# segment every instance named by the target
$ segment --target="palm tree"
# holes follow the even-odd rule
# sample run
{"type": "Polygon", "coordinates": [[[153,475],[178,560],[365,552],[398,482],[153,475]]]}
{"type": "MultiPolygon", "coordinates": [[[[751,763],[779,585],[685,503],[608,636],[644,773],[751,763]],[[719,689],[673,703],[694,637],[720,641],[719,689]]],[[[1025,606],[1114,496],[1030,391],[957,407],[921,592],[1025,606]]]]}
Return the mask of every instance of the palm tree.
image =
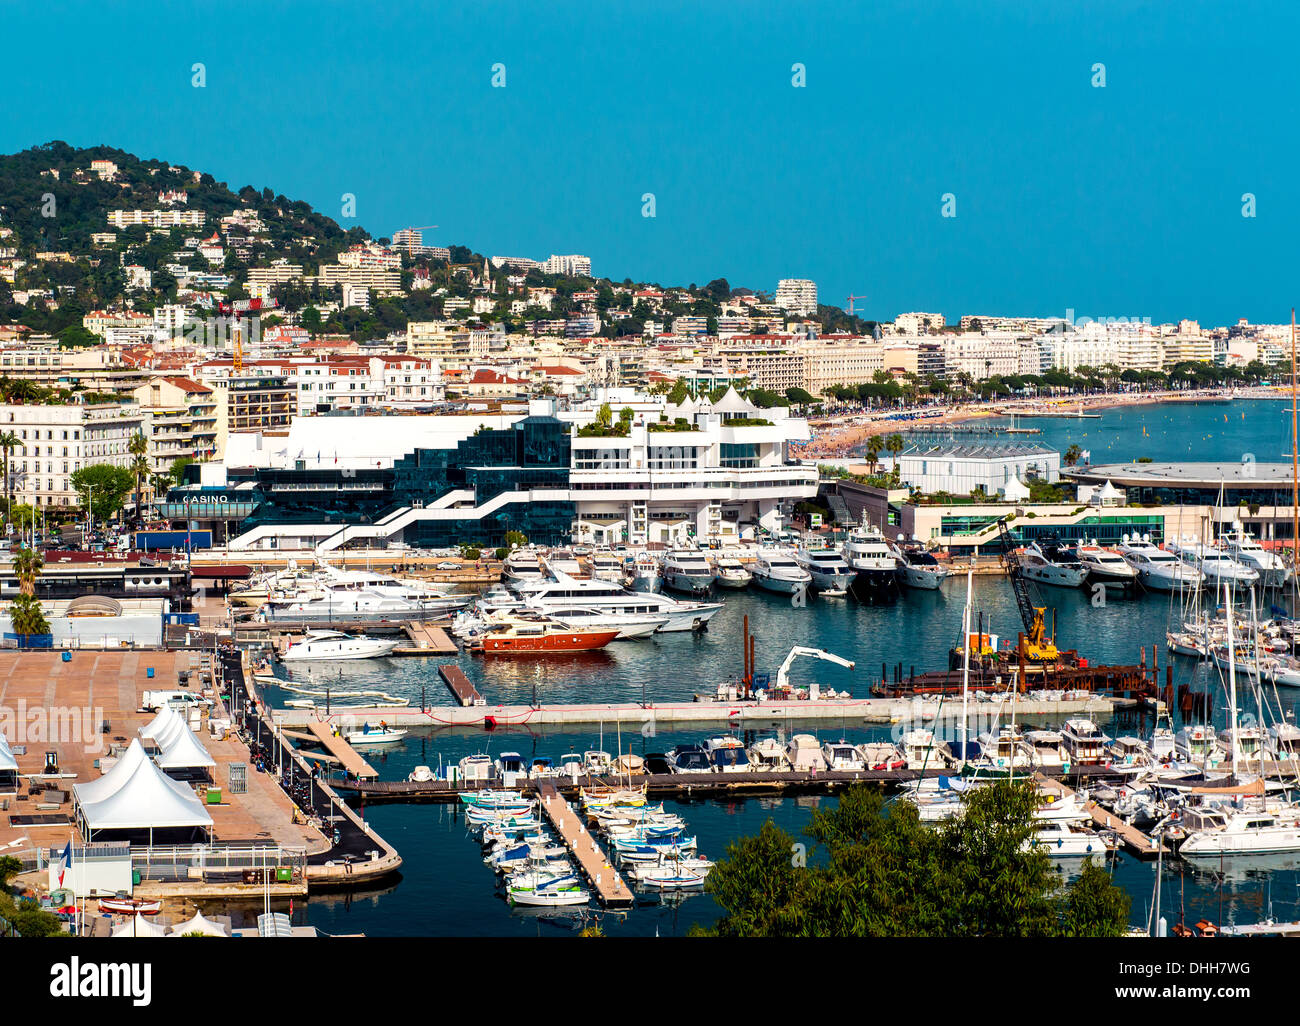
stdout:
{"type": "Polygon", "coordinates": [[[1072,466],[1076,464],[1080,458],[1082,453],[1081,447],[1077,444],[1072,444],[1067,450],[1064,456],[1064,460],[1067,466],[1072,466]]]}
{"type": "Polygon", "coordinates": [[[138,525],[141,521],[143,498],[142,482],[150,470],[150,465],[146,455],[148,448],[148,441],[143,432],[136,432],[131,438],[129,445],[129,451],[134,458],[131,469],[135,477],[135,517],[138,525]]]}
{"type": "Polygon", "coordinates": [[[883,441],[881,437],[877,435],[873,435],[868,440],[866,446],[866,454],[873,476],[875,471],[883,445],[883,441]]]}
{"type": "Polygon", "coordinates": [[[20,593],[29,596],[35,596],[35,583],[43,567],[43,558],[39,552],[29,547],[23,547],[14,555],[12,565],[13,571],[20,584],[20,593]]]}
{"type": "Polygon", "coordinates": [[[10,475],[10,456],[13,449],[19,447],[21,441],[13,431],[5,431],[0,436],[0,448],[3,452],[4,463],[3,468],[4,489],[7,500],[7,519],[12,519],[12,493],[10,489],[11,482],[10,475]]]}
{"type": "Polygon", "coordinates": [[[901,434],[896,433],[889,436],[885,444],[886,449],[894,459],[894,466],[892,472],[894,478],[897,482],[900,476],[900,468],[898,459],[905,447],[905,441],[901,434]]]}

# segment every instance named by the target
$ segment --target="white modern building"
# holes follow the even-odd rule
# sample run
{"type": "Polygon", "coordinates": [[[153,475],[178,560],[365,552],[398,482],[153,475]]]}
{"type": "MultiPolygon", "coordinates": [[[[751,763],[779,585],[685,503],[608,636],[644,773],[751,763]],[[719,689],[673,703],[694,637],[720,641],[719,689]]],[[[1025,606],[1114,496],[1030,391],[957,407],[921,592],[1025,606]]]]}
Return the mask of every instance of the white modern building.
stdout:
{"type": "Polygon", "coordinates": [[[926,494],[943,492],[962,497],[981,487],[990,495],[1007,493],[1009,486],[1014,492],[1019,490],[1012,482],[1022,485],[1033,479],[1053,484],[1060,479],[1061,454],[1056,450],[1034,444],[1017,444],[1006,446],[964,445],[947,444],[913,448],[902,453],[898,458],[901,482],[926,494]]]}

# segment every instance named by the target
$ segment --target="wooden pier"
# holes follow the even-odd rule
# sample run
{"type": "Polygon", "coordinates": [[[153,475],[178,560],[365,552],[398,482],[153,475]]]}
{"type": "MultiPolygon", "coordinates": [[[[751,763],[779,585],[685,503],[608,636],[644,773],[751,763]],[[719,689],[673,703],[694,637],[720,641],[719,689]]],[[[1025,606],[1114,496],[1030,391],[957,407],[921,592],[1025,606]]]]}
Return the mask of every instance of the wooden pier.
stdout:
{"type": "Polygon", "coordinates": [[[595,840],[549,780],[538,785],[541,809],[574,856],[602,904],[606,906],[622,906],[634,904],[634,897],[595,840]]]}
{"type": "Polygon", "coordinates": [[[485,705],[485,701],[464,672],[456,663],[445,663],[438,666],[439,675],[462,707],[479,706],[485,705]]]}
{"type": "Polygon", "coordinates": [[[378,778],[378,772],[364,760],[344,738],[333,733],[333,727],[330,723],[320,720],[312,720],[305,725],[314,738],[342,767],[348,773],[361,780],[378,778]]]}
{"type": "MultiPolygon", "coordinates": [[[[1123,841],[1130,852],[1140,858],[1146,859],[1155,858],[1158,853],[1169,854],[1168,847],[1160,846],[1148,836],[1109,812],[1093,801],[1088,801],[1085,807],[1097,827],[1114,831],[1123,841]]],[[[1062,781],[1047,777],[1040,773],[1035,773],[1034,779],[1044,789],[1053,791],[1067,798],[1075,792],[1062,781]]]]}
{"type": "Polygon", "coordinates": [[[441,627],[435,626],[433,622],[412,621],[406,624],[404,630],[412,644],[408,646],[398,646],[391,654],[395,656],[416,656],[455,655],[458,651],[457,645],[441,627]]]}

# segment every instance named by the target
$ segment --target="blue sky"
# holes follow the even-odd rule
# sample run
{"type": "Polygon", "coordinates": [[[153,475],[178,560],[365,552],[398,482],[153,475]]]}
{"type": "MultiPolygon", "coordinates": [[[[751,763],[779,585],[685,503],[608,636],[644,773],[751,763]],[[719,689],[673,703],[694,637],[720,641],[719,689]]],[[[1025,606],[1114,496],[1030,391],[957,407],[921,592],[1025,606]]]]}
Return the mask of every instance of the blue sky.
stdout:
{"type": "Polygon", "coordinates": [[[57,138],[79,145],[106,144],[206,170],[233,186],[269,186],[339,218],[343,193],[356,194],[358,221],[377,236],[407,225],[440,224],[428,241],[467,244],[488,255],[589,254],[596,274],[687,285],[725,276],[732,284],[773,290],[779,277],[812,277],[825,303],[864,294],[858,311],[885,319],[907,310],[976,313],[1201,319],[1203,324],[1285,320],[1295,301],[1297,79],[1284,41],[1296,38],[1297,4],[1107,3],[747,2],[486,2],[403,5],[275,2],[235,5],[103,2],[5,6],[7,96],[0,110],[0,151],[9,152],[57,138]],[[191,87],[193,63],[206,65],[206,88],[191,87]],[[940,217],[943,194],[956,196],[956,218],[940,217]],[[491,87],[493,63],[505,64],[506,87],[491,87]],[[656,217],[642,217],[642,194],[654,193],[656,217]],[[1255,195],[1256,217],[1242,217],[1242,194],[1255,195]],[[793,64],[806,66],[806,87],[792,87],[793,64]],[[1092,86],[1094,63],[1105,64],[1106,87],[1092,86]]]}

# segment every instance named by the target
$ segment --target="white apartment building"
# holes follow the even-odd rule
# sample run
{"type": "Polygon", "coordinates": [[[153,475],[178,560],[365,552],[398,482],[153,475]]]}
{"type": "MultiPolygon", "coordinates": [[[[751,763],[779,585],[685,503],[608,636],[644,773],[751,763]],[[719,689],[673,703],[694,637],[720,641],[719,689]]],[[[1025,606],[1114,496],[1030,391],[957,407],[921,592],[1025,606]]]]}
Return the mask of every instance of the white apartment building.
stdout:
{"type": "Polygon", "coordinates": [[[810,280],[794,279],[784,279],[779,282],[774,301],[775,307],[798,316],[809,316],[816,313],[818,305],[816,283],[810,280]]]}
{"type": "Polygon", "coordinates": [[[942,341],[947,375],[952,377],[965,372],[973,381],[982,381],[994,376],[1007,376],[1042,373],[1042,354],[1036,341],[1011,334],[968,333],[945,337],[942,341]]]}
{"type": "Polygon", "coordinates": [[[246,280],[248,285],[273,285],[297,280],[303,277],[303,266],[298,264],[291,264],[284,260],[276,260],[268,267],[256,267],[248,270],[246,280]]]}
{"type": "Polygon", "coordinates": [[[107,213],[107,224],[120,230],[135,225],[144,225],[152,228],[167,229],[178,227],[203,227],[206,217],[205,211],[197,210],[112,210],[107,213]]]}
{"type": "Polygon", "coordinates": [[[345,267],[379,269],[401,269],[401,256],[399,252],[381,246],[356,244],[338,256],[338,264],[345,267]]]}
{"type": "Polygon", "coordinates": [[[339,264],[321,265],[317,281],[323,286],[329,287],[347,285],[372,289],[379,297],[401,293],[401,274],[399,270],[361,267],[349,267],[339,264]]]}
{"type": "Polygon", "coordinates": [[[591,277],[591,261],[589,257],[578,255],[552,255],[540,266],[543,272],[549,274],[560,274],[575,277],[591,277]]]}
{"type": "Polygon", "coordinates": [[[909,312],[897,315],[893,323],[894,331],[901,334],[912,335],[918,335],[941,331],[945,326],[944,314],[935,313],[909,312]]]}
{"type": "Polygon", "coordinates": [[[0,404],[0,432],[13,432],[20,444],[10,454],[10,470],[15,501],[34,505],[66,507],[85,504],[86,496],[74,494],[70,475],[83,467],[106,463],[129,468],[133,460],[129,448],[131,437],[142,431],[148,432],[147,417],[137,406],[111,403],[91,405],[65,404],[0,404]]]}

